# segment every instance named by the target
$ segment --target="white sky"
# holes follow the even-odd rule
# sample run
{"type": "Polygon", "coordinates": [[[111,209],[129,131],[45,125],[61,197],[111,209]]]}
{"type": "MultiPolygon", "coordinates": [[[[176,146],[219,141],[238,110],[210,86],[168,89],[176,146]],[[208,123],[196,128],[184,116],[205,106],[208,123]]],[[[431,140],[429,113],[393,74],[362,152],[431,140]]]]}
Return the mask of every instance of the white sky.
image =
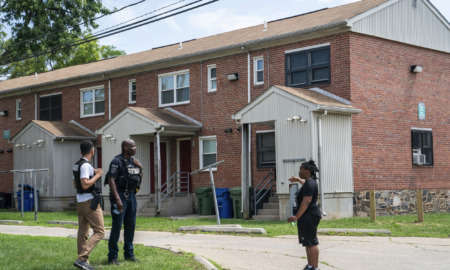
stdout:
{"type": "MultiPolygon", "coordinates": [[[[138,28],[99,40],[102,45],[113,45],[129,54],[147,50],[152,48],[216,34],[255,25],[261,24],[265,21],[269,21],[300,14],[324,8],[338,6],[358,1],[356,0],[219,0],[219,1],[192,11],[167,19],[138,28]]],[[[104,18],[97,21],[100,25],[97,30],[103,29],[136,17],[181,0],[148,0],[140,4],[104,18]]],[[[450,0],[430,0],[433,5],[450,21],[450,0]]],[[[138,0],[103,0],[104,5],[110,8],[115,7],[119,8],[132,3],[138,2],[138,0]]],[[[189,3],[193,0],[185,0],[184,3],[189,3]]]]}

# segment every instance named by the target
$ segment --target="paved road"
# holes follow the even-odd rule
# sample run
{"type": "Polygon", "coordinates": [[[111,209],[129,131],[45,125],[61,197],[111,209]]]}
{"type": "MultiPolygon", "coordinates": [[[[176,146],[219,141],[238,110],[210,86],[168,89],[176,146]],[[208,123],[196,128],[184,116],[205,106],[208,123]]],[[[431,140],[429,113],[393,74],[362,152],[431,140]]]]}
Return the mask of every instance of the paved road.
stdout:
{"type": "MultiPolygon", "coordinates": [[[[420,269],[446,270],[450,269],[450,239],[422,238],[367,237],[326,236],[320,236],[320,270],[338,269],[342,270],[403,269],[407,270],[420,269]]],[[[191,252],[215,261],[227,269],[301,269],[306,263],[304,248],[298,245],[296,236],[284,236],[275,238],[201,234],[185,234],[158,232],[136,232],[135,243],[156,246],[171,246],[184,251],[191,252]]],[[[60,236],[66,237],[77,233],[75,229],[24,226],[0,225],[0,233],[25,235],[60,236]]]]}

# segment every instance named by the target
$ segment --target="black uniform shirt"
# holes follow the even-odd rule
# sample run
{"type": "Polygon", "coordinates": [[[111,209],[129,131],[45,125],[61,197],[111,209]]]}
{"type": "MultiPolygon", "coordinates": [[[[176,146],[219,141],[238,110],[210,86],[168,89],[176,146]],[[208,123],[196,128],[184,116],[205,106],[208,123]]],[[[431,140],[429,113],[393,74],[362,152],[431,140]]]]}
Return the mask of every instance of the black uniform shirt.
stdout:
{"type": "Polygon", "coordinates": [[[304,197],[308,196],[312,196],[312,200],[307,209],[303,215],[312,215],[316,216],[321,217],[320,209],[319,208],[317,204],[318,192],[318,185],[317,183],[314,179],[310,178],[306,180],[306,181],[297,194],[297,207],[300,208],[302,202],[304,197]]]}
{"type": "MultiPolygon", "coordinates": [[[[124,175],[127,173],[127,169],[123,163],[119,158],[119,156],[122,156],[122,158],[127,159],[122,155],[120,154],[113,159],[110,164],[108,173],[108,177],[112,178],[116,178],[116,179],[120,176],[124,175]]],[[[131,164],[134,168],[138,168],[137,167],[133,162],[133,159],[131,158],[126,160],[129,162],[127,163],[131,164]]]]}

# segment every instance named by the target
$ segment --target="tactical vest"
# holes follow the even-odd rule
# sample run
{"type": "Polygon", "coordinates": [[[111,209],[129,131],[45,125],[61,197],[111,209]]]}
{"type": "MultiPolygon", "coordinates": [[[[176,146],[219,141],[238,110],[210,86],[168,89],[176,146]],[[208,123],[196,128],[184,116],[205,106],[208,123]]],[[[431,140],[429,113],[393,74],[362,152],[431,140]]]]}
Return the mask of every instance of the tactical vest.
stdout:
{"type": "MultiPolygon", "coordinates": [[[[93,185],[86,190],[85,190],[82,188],[80,175],[81,166],[86,163],[90,163],[88,161],[82,158],[73,166],[73,173],[75,180],[77,191],[78,194],[91,193],[94,191],[95,187],[95,185],[93,185]]],[[[92,177],[88,178],[91,179],[92,179],[92,177]]]]}
{"type": "Polygon", "coordinates": [[[131,163],[121,155],[117,155],[119,156],[116,156],[122,163],[125,168],[125,173],[117,178],[118,180],[118,190],[121,191],[126,191],[132,193],[134,193],[138,191],[140,187],[141,179],[141,169],[134,166],[134,165],[131,161],[131,163]]]}

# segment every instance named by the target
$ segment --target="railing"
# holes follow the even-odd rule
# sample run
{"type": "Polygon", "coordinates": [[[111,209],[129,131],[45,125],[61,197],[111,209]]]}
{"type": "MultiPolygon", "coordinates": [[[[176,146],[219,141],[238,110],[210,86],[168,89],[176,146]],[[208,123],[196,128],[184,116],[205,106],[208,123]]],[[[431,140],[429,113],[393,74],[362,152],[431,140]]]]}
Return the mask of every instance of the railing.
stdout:
{"type": "Polygon", "coordinates": [[[170,195],[175,196],[175,193],[187,193],[187,194],[189,198],[190,182],[190,173],[188,172],[175,172],[161,187],[161,202],[170,195]]]}
{"type": "Polygon", "coordinates": [[[270,192],[270,196],[273,196],[273,190],[275,179],[275,170],[271,169],[269,173],[258,183],[254,189],[254,203],[255,215],[257,214],[258,208],[257,206],[260,201],[270,192]]]}

